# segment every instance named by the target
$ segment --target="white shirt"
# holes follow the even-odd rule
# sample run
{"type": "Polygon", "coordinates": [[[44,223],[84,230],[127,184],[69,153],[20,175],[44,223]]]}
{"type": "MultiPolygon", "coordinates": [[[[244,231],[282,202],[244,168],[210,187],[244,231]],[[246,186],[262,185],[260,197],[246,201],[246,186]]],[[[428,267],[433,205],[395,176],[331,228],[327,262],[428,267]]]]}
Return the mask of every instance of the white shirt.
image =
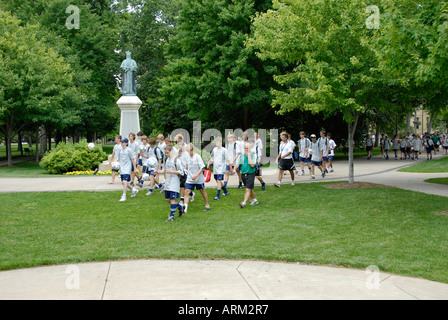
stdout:
{"type": "Polygon", "coordinates": [[[128,147],[126,148],[121,150],[118,155],[118,160],[120,164],[120,174],[122,175],[126,174],[130,175],[132,171],[133,160],[135,160],[136,156],[134,152],[128,147]]]}
{"type": "Polygon", "coordinates": [[[193,156],[188,156],[187,167],[186,165],[188,172],[186,183],[193,184],[203,184],[205,181],[204,175],[202,173],[198,175],[198,177],[194,181],[192,177],[202,168],[205,168],[205,165],[202,159],[198,154],[194,154],[193,156]]]}
{"type": "Polygon", "coordinates": [[[279,152],[282,158],[283,156],[285,160],[286,159],[292,159],[292,152],[293,154],[292,144],[287,141],[285,144],[283,141],[282,141],[279,147],[279,152]],[[288,156],[284,157],[284,156],[289,153],[290,153],[288,156]]]}
{"type": "Polygon", "coordinates": [[[304,158],[308,157],[308,153],[309,154],[308,150],[311,144],[311,141],[307,138],[302,138],[304,139],[300,139],[298,142],[300,153],[300,157],[304,158]]]}
{"type": "MultiPolygon", "coordinates": [[[[176,174],[170,173],[166,173],[165,184],[165,190],[168,191],[180,193],[180,176],[176,174]]],[[[165,163],[166,167],[166,169],[170,169],[178,172],[182,175],[184,175],[183,167],[182,166],[182,161],[178,158],[176,157],[172,159],[168,158],[165,163]],[[174,161],[176,158],[177,158],[177,160],[175,164],[174,161]]]]}
{"type": "Polygon", "coordinates": [[[221,148],[216,147],[212,150],[211,155],[211,159],[213,162],[213,173],[216,174],[225,174],[226,170],[226,167],[228,160],[227,150],[225,148],[221,147],[221,148]]]}
{"type": "Polygon", "coordinates": [[[328,155],[328,151],[327,153],[329,146],[329,139],[325,137],[326,138],[321,138],[323,137],[319,138],[317,142],[318,142],[320,150],[323,151],[323,157],[327,157],[328,155]]]}
{"type": "Polygon", "coordinates": [[[261,139],[257,139],[255,142],[254,148],[257,147],[258,147],[258,151],[260,156],[262,156],[263,147],[263,143],[262,143],[261,139]]]}
{"type": "Polygon", "coordinates": [[[316,162],[320,162],[321,161],[322,151],[318,142],[315,143],[311,142],[310,152],[311,154],[311,160],[316,162]]]}
{"type": "Polygon", "coordinates": [[[334,156],[335,155],[335,151],[334,150],[337,146],[334,140],[330,139],[329,145],[330,149],[330,156],[334,156]]]}
{"type": "Polygon", "coordinates": [[[226,146],[227,152],[230,162],[233,162],[237,154],[242,154],[241,148],[238,141],[236,141],[231,143],[226,146]]]}
{"type": "Polygon", "coordinates": [[[293,151],[296,146],[295,142],[291,139],[292,140],[288,140],[288,141],[291,145],[292,149],[293,149],[293,151]]]}

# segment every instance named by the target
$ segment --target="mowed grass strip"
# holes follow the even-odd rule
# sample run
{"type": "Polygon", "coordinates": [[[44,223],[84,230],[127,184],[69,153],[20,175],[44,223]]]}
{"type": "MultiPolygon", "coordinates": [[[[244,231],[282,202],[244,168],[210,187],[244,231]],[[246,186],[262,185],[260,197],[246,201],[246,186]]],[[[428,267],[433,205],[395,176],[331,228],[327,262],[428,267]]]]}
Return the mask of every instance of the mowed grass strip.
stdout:
{"type": "MultiPolygon", "coordinates": [[[[440,159],[434,160],[428,160],[409,167],[403,168],[397,171],[403,172],[426,173],[443,173],[448,172],[448,157],[445,157],[440,159]]],[[[422,154],[419,158],[424,159],[423,155],[422,154]]]]}
{"type": "Polygon", "coordinates": [[[381,271],[424,278],[448,283],[448,254],[447,245],[448,216],[434,213],[448,211],[448,198],[391,188],[345,189],[327,189],[320,183],[292,185],[284,185],[279,189],[269,185],[264,193],[256,186],[256,192],[260,205],[241,209],[238,204],[242,199],[244,190],[230,189],[231,195],[216,201],[212,200],[216,193],[214,189],[207,189],[212,210],[204,213],[204,201],[198,192],[186,216],[169,223],[164,222],[169,213],[169,206],[158,192],[149,197],[143,192],[123,203],[118,202],[121,192],[76,192],[0,194],[2,206],[0,232],[0,270],[42,265],[126,259],[157,258],[176,259],[248,259],[337,265],[364,269],[375,264],[381,271]]]}
{"type": "Polygon", "coordinates": [[[425,182],[430,183],[432,183],[444,185],[448,185],[448,178],[431,178],[433,179],[429,179],[425,180],[425,182]]]}

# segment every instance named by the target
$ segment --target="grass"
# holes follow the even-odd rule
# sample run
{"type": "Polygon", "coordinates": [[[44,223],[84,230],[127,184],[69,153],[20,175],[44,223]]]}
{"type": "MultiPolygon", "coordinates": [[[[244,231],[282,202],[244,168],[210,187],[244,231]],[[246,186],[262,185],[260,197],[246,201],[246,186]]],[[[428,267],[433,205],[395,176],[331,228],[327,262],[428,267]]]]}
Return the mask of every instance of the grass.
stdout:
{"type": "Polygon", "coordinates": [[[448,172],[448,157],[444,157],[444,158],[422,162],[412,166],[400,169],[399,171],[402,172],[426,173],[443,173],[448,172]]]}
{"type": "Polygon", "coordinates": [[[199,259],[248,259],[337,265],[364,269],[375,264],[381,271],[424,278],[448,283],[448,258],[446,230],[448,230],[448,216],[433,214],[448,210],[448,198],[391,188],[357,189],[343,189],[331,190],[323,187],[322,182],[295,186],[283,185],[280,190],[270,186],[262,193],[259,186],[255,190],[260,203],[257,207],[238,208],[245,190],[230,189],[231,195],[216,202],[212,200],[216,192],[213,188],[207,190],[212,207],[211,211],[203,213],[204,201],[198,193],[187,214],[171,223],[165,223],[170,207],[164,202],[162,194],[156,193],[147,198],[143,192],[123,203],[118,202],[121,192],[77,192],[0,194],[2,206],[0,232],[0,270],[43,265],[125,259],[157,258],[176,259],[180,258],[199,259]]]}
{"type": "Polygon", "coordinates": [[[425,180],[425,182],[430,183],[440,184],[444,185],[448,185],[448,178],[435,178],[431,179],[425,180]]]}
{"type": "Polygon", "coordinates": [[[45,169],[41,168],[37,162],[29,162],[26,161],[14,163],[13,167],[3,166],[0,167],[0,178],[28,178],[45,177],[58,176],[59,177],[63,175],[52,175],[48,173],[45,169]]]}

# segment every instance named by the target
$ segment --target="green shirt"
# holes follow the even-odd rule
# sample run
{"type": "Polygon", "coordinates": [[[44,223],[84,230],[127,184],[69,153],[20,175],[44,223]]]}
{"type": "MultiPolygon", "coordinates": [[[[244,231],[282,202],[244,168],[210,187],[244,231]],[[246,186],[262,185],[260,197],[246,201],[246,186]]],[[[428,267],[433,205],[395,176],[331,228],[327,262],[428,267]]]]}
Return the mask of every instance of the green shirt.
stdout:
{"type": "Polygon", "coordinates": [[[240,156],[237,161],[241,169],[241,173],[244,174],[250,174],[255,172],[256,170],[256,163],[257,161],[256,154],[252,153],[250,155],[254,164],[253,168],[249,163],[248,157],[244,154],[240,155],[240,156]]]}

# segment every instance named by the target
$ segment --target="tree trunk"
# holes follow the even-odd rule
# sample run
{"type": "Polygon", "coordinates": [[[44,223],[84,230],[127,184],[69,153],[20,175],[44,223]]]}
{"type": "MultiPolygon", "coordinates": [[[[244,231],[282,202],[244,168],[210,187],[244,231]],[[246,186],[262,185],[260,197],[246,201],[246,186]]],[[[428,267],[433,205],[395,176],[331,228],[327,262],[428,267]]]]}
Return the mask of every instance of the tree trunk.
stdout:
{"type": "Polygon", "coordinates": [[[355,182],[354,179],[354,147],[353,149],[354,141],[354,137],[359,118],[359,112],[355,112],[354,117],[354,122],[349,122],[348,125],[348,138],[349,158],[349,183],[352,184],[355,182]]]}
{"type": "Polygon", "coordinates": [[[18,135],[18,150],[21,154],[21,156],[23,156],[23,152],[22,139],[22,134],[19,130],[18,135]]]}
{"type": "Polygon", "coordinates": [[[48,151],[51,151],[51,146],[52,132],[51,127],[46,127],[46,131],[48,142],[48,151]]]}
{"type": "Polygon", "coordinates": [[[10,125],[8,124],[6,124],[6,131],[5,135],[6,145],[6,149],[7,157],[8,167],[12,167],[13,164],[12,159],[11,136],[11,132],[12,130],[10,125]]]}
{"type": "Polygon", "coordinates": [[[12,167],[13,164],[12,159],[12,150],[11,145],[12,141],[12,127],[14,114],[12,111],[11,117],[7,117],[6,121],[5,122],[5,128],[4,132],[5,134],[7,157],[8,167],[12,167]]]}
{"type": "Polygon", "coordinates": [[[375,124],[376,128],[375,131],[376,129],[375,134],[375,143],[374,147],[377,148],[379,145],[379,136],[380,134],[379,129],[379,125],[377,124],[375,124]]]}
{"type": "Polygon", "coordinates": [[[412,113],[408,113],[407,115],[406,122],[406,131],[405,135],[408,136],[408,132],[410,132],[410,128],[411,122],[412,113]]]}
{"type": "Polygon", "coordinates": [[[432,113],[430,117],[430,121],[429,121],[427,129],[429,134],[432,132],[432,128],[434,123],[435,115],[435,113],[432,113]]]}
{"type": "Polygon", "coordinates": [[[40,146],[40,151],[43,155],[44,154],[47,152],[47,144],[46,131],[43,125],[41,128],[40,146]]]}
{"type": "Polygon", "coordinates": [[[39,127],[37,127],[36,130],[36,162],[39,162],[39,127]]]}

